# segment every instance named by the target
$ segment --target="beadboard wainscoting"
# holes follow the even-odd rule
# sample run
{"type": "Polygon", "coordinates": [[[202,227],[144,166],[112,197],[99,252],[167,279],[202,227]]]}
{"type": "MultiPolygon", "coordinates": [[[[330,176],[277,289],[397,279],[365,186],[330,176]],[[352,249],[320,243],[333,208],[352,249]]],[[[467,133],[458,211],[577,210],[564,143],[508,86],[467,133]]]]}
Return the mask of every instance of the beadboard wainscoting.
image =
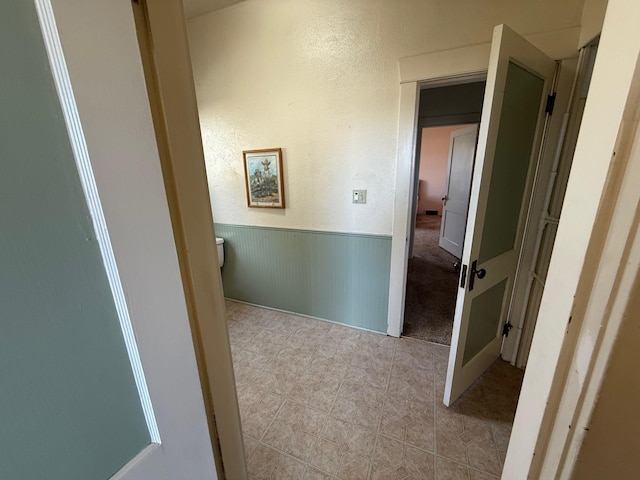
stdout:
{"type": "Polygon", "coordinates": [[[225,262],[222,271],[225,296],[230,299],[283,310],[383,333],[387,331],[387,317],[391,244],[391,236],[302,230],[296,229],[221,224],[217,223],[215,227],[217,236],[224,238],[225,262]]]}

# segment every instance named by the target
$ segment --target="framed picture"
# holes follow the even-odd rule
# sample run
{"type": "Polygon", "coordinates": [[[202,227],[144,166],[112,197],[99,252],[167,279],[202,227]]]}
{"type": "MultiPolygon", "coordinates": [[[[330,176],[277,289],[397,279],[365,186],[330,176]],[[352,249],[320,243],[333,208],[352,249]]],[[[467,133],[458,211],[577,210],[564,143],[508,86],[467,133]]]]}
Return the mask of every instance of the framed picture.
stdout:
{"type": "Polygon", "coordinates": [[[245,182],[248,207],[269,208],[285,208],[285,204],[283,184],[282,155],[282,151],[279,147],[274,149],[252,150],[243,151],[245,182]]]}

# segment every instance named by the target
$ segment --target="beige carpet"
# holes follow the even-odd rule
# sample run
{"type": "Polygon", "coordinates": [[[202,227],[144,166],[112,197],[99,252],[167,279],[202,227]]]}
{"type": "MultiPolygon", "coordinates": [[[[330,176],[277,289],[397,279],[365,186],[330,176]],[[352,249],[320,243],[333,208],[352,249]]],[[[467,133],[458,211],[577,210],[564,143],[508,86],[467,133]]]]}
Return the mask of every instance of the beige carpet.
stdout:
{"type": "Polygon", "coordinates": [[[419,215],[416,227],[414,245],[414,257],[409,260],[406,296],[404,326],[403,335],[450,346],[458,277],[453,265],[457,258],[438,246],[441,216],[433,216],[419,215]]]}

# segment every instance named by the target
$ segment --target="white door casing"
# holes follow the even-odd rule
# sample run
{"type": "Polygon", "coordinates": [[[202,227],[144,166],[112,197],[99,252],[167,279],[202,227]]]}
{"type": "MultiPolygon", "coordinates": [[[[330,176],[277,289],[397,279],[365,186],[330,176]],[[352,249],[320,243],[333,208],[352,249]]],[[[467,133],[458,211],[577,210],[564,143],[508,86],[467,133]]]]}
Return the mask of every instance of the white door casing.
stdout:
{"type": "Polygon", "coordinates": [[[443,201],[442,219],[439,242],[439,246],[460,259],[462,254],[469,199],[478,130],[478,124],[451,132],[448,165],[448,172],[446,192],[443,201]]]}
{"type": "Polygon", "coordinates": [[[207,424],[166,198],[140,62],[130,1],[97,0],[78,2],[35,0],[46,49],[78,169],[111,286],[152,442],[118,471],[112,478],[145,480],[182,478],[215,479],[217,475],[207,424]],[[112,68],[114,59],[118,59],[118,68],[112,68]]]}
{"type": "Polygon", "coordinates": [[[544,111],[545,101],[551,87],[555,66],[553,61],[506,26],[500,24],[494,30],[482,117],[480,128],[462,260],[463,266],[456,305],[451,348],[443,403],[450,405],[499,357],[502,340],[502,325],[508,304],[516,270],[524,223],[528,206],[532,179],[544,130],[544,111]]]}
{"type": "Polygon", "coordinates": [[[488,43],[428,54],[400,60],[400,98],[394,205],[394,213],[392,237],[387,335],[398,337],[402,334],[407,270],[409,254],[409,237],[411,225],[414,170],[415,170],[416,136],[418,125],[418,108],[420,85],[423,81],[439,85],[453,84],[471,80],[485,80],[490,47],[488,43]]]}

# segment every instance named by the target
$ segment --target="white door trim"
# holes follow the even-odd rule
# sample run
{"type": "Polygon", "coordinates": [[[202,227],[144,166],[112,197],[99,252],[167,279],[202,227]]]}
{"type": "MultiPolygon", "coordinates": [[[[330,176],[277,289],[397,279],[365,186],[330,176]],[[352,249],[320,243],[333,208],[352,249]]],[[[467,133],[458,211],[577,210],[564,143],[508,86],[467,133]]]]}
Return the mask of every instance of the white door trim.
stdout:
{"type": "MultiPolygon", "coordinates": [[[[584,438],[587,433],[591,417],[606,371],[609,358],[615,345],[617,334],[624,319],[640,266],[640,237],[637,233],[640,225],[640,191],[637,187],[637,180],[640,176],[640,126],[638,119],[640,104],[636,101],[625,113],[626,131],[622,131],[616,149],[619,164],[613,166],[606,195],[615,197],[606,200],[600,205],[601,214],[596,228],[603,229],[610,223],[609,229],[602,247],[599,267],[593,278],[592,288],[581,297],[576,298],[577,302],[589,296],[587,306],[576,305],[574,315],[582,315],[582,324],[571,364],[568,368],[565,389],[551,433],[540,478],[570,479],[584,438]],[[585,361],[586,356],[592,357],[589,365],[585,361]]],[[[636,95],[640,94],[640,78],[636,75],[635,85],[636,95]]]]}
{"type": "Polygon", "coordinates": [[[477,79],[484,79],[489,60],[490,44],[481,44],[407,58],[400,60],[400,98],[394,208],[392,236],[387,334],[398,338],[402,334],[404,312],[407,266],[409,255],[409,238],[412,225],[411,214],[414,191],[415,152],[418,123],[418,110],[420,85],[426,82],[445,85],[463,83],[477,79]]]}
{"type": "Polygon", "coordinates": [[[409,230],[412,224],[410,220],[414,190],[412,178],[415,168],[415,151],[417,128],[417,120],[419,93],[419,86],[417,81],[400,85],[400,104],[398,138],[398,150],[396,164],[395,197],[394,202],[394,215],[392,235],[388,315],[388,325],[387,332],[389,336],[399,337],[402,332],[404,309],[408,258],[410,254],[409,249],[409,230]]]}
{"type": "Polygon", "coordinates": [[[166,191],[192,328],[192,332],[211,436],[220,477],[241,480],[248,478],[241,424],[225,310],[225,302],[219,266],[206,172],[195,90],[182,1],[147,1],[132,6],[144,17],[146,27],[141,33],[146,33],[148,40],[140,42],[149,88],[149,98],[156,126],[160,159],[165,179],[172,179],[166,191]],[[151,43],[154,48],[144,48],[151,43]]]}

